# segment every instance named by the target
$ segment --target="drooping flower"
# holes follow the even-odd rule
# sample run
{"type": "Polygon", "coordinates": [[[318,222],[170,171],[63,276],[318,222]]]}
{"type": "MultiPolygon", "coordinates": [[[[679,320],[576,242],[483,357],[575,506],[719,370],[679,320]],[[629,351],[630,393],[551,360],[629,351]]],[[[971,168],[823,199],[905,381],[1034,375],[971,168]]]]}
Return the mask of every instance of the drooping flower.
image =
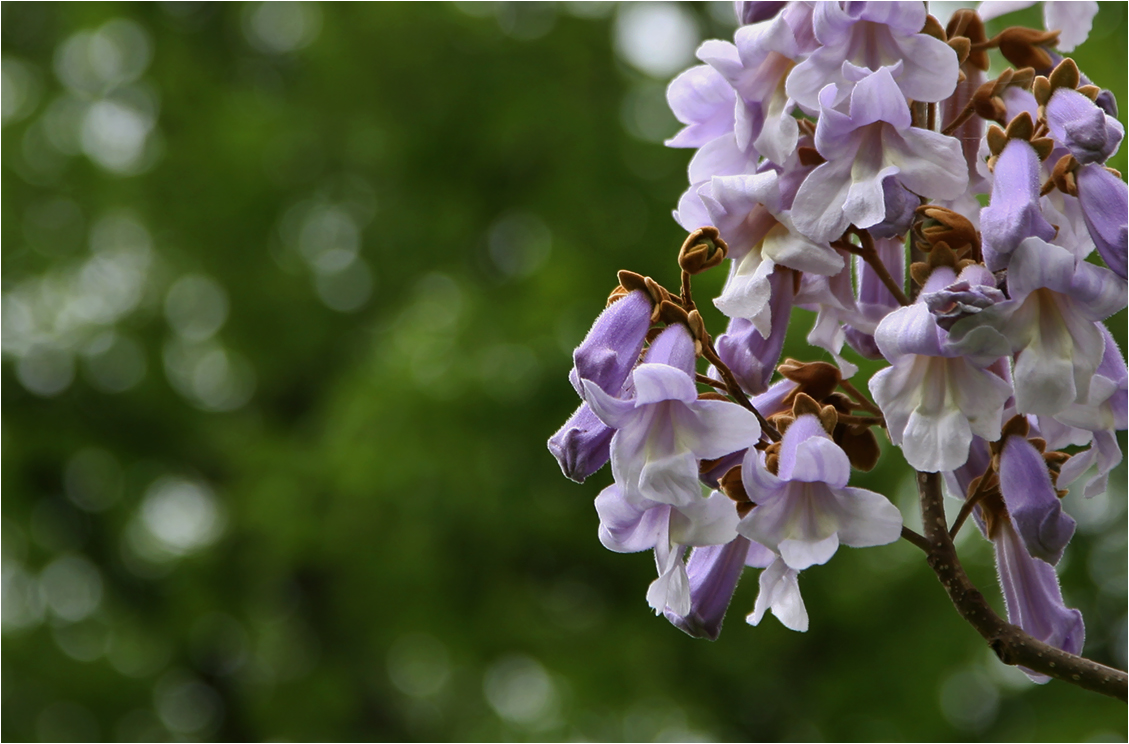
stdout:
{"type": "Polygon", "coordinates": [[[648,350],[647,361],[635,368],[632,374],[635,390],[635,399],[628,400],[612,397],[592,381],[582,380],[586,400],[600,419],[616,431],[611,443],[612,474],[627,499],[638,502],[644,499],[679,506],[693,503],[699,496],[699,460],[718,458],[751,445],[760,438],[760,426],[754,414],[736,404],[715,400],[699,400],[693,376],[694,347],[688,331],[681,323],[667,327],[648,350]]]}
{"type": "Polygon", "coordinates": [[[895,175],[902,186],[921,196],[943,199],[956,199],[966,189],[968,178],[959,141],[954,138],[912,126],[908,103],[886,67],[861,78],[850,92],[848,113],[837,107],[837,89],[829,84],[819,94],[820,114],[815,137],[816,149],[826,161],[810,173],[798,190],[792,209],[792,218],[798,231],[818,242],[838,239],[850,223],[865,229],[886,219],[885,179],[895,175]]]}
{"type": "MultiPolygon", "coordinates": [[[[848,487],[850,463],[846,454],[832,439],[820,417],[812,413],[801,413],[787,428],[776,455],[775,472],[770,469],[772,462],[762,460],[760,453],[750,449],[743,464],[742,475],[748,497],[757,504],[741,521],[739,532],[776,552],[788,567],[797,571],[828,561],[841,543],[855,548],[882,545],[898,540],[903,522],[897,508],[881,495],[864,489],[848,487]]],[[[803,396],[812,406],[819,407],[809,398],[803,396]]]]}

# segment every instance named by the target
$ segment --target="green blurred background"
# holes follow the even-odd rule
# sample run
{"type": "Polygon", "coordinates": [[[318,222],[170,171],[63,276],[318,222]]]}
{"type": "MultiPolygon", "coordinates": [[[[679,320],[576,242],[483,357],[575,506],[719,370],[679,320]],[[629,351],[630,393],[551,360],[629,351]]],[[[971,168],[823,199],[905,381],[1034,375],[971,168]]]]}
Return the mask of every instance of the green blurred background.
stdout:
{"type": "MultiPolygon", "coordinates": [[[[662,93],[701,39],[732,35],[731,5],[432,4],[6,4],[2,5],[3,75],[3,590],[2,737],[7,740],[689,740],[1125,740],[1125,706],[1057,682],[1038,687],[999,663],[956,614],[916,549],[904,543],[840,554],[802,579],[812,630],[793,634],[771,618],[755,629],[742,623],[757,591],[754,572],[744,578],[720,641],[695,641],[649,613],[643,595],[655,572],[650,555],[617,556],[598,545],[592,499],[611,479],[606,469],[581,486],[565,480],[543,444],[578,402],[566,380],[571,354],[624,266],[673,284],[680,231],[669,215],[683,189],[689,153],[660,145],[677,128],[662,93]]],[[[1080,531],[1060,567],[1066,598],[1086,613],[1088,656],[1126,666],[1125,470],[1120,468],[1106,497],[1067,500],[1080,531]]],[[[1125,100],[1126,5],[1103,4],[1092,39],[1075,54],[1084,72],[1125,100]]],[[[888,494],[914,523],[912,481],[895,453],[856,483],[888,494]]],[[[990,547],[967,528],[959,544],[973,577],[999,607],[990,547]]],[[[798,312],[787,354],[822,359],[802,342],[811,319],[798,312]]],[[[721,277],[711,276],[698,291],[716,293],[721,277]]],[[[1124,343],[1125,313],[1111,321],[1124,343]]]]}

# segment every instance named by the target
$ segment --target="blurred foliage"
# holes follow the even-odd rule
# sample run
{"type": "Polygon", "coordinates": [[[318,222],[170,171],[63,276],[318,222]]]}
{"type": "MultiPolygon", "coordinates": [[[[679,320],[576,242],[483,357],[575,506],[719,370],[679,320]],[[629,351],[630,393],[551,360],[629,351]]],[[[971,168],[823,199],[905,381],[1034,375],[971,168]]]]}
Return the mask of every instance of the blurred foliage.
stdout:
{"type": "MultiPolygon", "coordinates": [[[[905,543],[841,554],[802,578],[812,629],[796,635],[770,619],[754,630],[741,622],[756,596],[755,574],[744,578],[720,641],[695,641],[648,613],[643,594],[654,573],[649,555],[617,556],[598,545],[592,499],[611,479],[605,470],[580,487],[563,479],[543,443],[577,403],[566,378],[570,355],[624,266],[673,284],[679,229],[668,216],[683,188],[689,153],[661,147],[677,125],[661,104],[663,85],[617,58],[613,6],[399,4],[299,5],[3,4],[4,109],[2,222],[5,362],[2,372],[4,642],[2,737],[7,740],[383,740],[388,739],[1123,740],[1125,706],[1058,683],[1036,686],[998,662],[956,614],[917,551],[905,543]]],[[[1060,569],[1067,598],[1086,613],[1088,656],[1125,667],[1125,472],[1119,469],[1108,498],[1067,498],[1081,528],[1060,569]]],[[[1125,100],[1125,5],[1105,4],[1077,60],[1084,71],[1125,100]]],[[[895,454],[856,483],[889,494],[913,523],[912,480],[895,454]]],[[[989,546],[968,529],[959,543],[974,579],[1000,607],[989,546]]],[[[728,5],[682,8],[701,38],[729,36],[728,5]]],[[[799,312],[786,354],[807,358],[806,320],[799,312]]],[[[700,292],[717,291],[718,276],[702,278],[700,292]]],[[[1124,313],[1111,323],[1124,341],[1124,313]]]]}

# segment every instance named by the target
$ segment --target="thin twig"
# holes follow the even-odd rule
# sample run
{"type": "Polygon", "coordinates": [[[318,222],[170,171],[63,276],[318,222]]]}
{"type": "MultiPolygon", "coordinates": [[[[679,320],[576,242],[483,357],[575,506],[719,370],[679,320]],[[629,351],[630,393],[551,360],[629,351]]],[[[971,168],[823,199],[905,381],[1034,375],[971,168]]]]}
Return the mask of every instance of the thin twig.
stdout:
{"type": "Polygon", "coordinates": [[[950,136],[962,125],[970,119],[975,112],[975,100],[973,96],[964,107],[952,121],[941,130],[942,135],[950,136]]]}
{"type": "Polygon", "coordinates": [[[715,367],[725,382],[727,391],[734,400],[756,416],[764,433],[774,442],[781,440],[781,434],[758,410],[749,399],[731,371],[720,358],[713,346],[711,338],[707,337],[702,340],[702,356],[715,367]]]}
{"type": "Polygon", "coordinates": [[[854,230],[854,234],[858,235],[863,244],[860,248],[846,241],[841,241],[835,245],[850,253],[860,256],[876,273],[885,286],[898,301],[903,306],[911,304],[909,299],[905,294],[902,288],[891,275],[878,255],[872,238],[866,230],[854,230]]]}
{"type": "Polygon", "coordinates": [[[686,271],[681,271],[681,299],[683,307],[688,313],[697,308],[696,307],[692,297],[691,286],[691,277],[690,273],[686,271]]]}
{"type": "Polygon", "coordinates": [[[927,554],[930,552],[930,546],[926,538],[909,528],[903,525],[901,532],[901,537],[919,548],[927,554]]]}
{"type": "Polygon", "coordinates": [[[976,629],[1004,664],[1021,666],[1034,672],[1059,679],[1086,689],[1126,701],[1129,694],[1129,678],[1124,672],[1066,652],[1042,642],[999,617],[964,572],[949,534],[944,511],[940,474],[936,473],[918,473],[917,477],[925,542],[928,547],[928,561],[960,615],[976,629]]]}
{"type": "Polygon", "coordinates": [[[726,390],[727,386],[724,382],[713,379],[702,373],[696,373],[696,382],[702,384],[712,387],[719,390],[726,390]]]}

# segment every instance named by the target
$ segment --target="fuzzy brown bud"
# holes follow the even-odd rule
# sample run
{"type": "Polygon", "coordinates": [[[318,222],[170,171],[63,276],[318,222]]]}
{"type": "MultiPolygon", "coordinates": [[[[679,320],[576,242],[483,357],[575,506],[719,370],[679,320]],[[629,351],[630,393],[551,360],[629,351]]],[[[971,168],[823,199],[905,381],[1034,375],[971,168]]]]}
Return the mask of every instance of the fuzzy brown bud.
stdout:
{"type": "Polygon", "coordinates": [[[997,36],[999,50],[1007,60],[1017,67],[1031,67],[1038,70],[1046,70],[1054,64],[1053,59],[1045,47],[1057,46],[1059,31],[1043,31],[1022,27],[1010,27],[997,36]]]}
{"type": "Polygon", "coordinates": [[[695,275],[720,264],[728,256],[728,245],[720,238],[717,228],[710,226],[695,229],[686,239],[679,252],[678,262],[681,269],[691,275],[695,275]]]}

